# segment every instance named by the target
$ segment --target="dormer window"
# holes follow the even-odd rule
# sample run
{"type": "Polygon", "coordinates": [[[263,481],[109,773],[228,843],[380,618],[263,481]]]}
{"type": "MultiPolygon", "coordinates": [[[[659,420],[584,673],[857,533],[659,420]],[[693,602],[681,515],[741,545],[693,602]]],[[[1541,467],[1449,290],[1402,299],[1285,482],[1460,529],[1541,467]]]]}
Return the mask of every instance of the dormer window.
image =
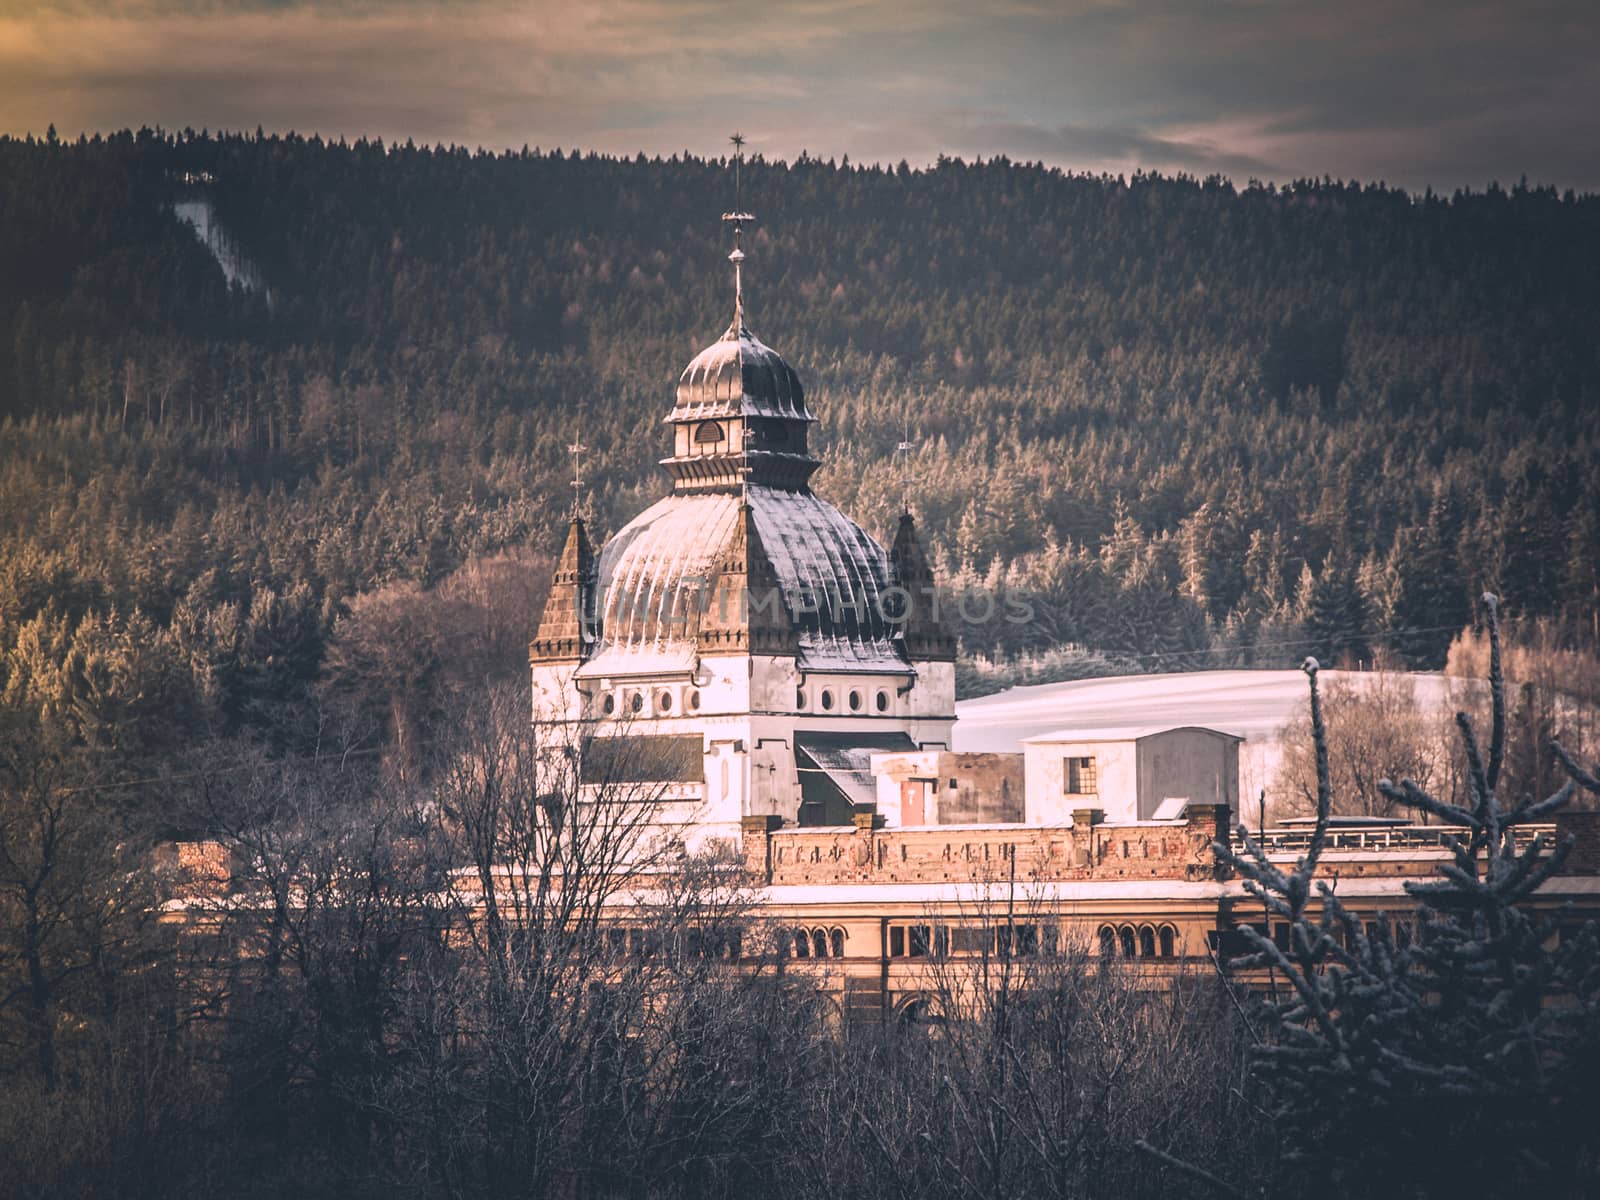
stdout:
{"type": "Polygon", "coordinates": [[[694,439],[695,444],[706,444],[719,442],[725,439],[726,435],[723,427],[718,421],[703,421],[695,428],[694,439]]]}

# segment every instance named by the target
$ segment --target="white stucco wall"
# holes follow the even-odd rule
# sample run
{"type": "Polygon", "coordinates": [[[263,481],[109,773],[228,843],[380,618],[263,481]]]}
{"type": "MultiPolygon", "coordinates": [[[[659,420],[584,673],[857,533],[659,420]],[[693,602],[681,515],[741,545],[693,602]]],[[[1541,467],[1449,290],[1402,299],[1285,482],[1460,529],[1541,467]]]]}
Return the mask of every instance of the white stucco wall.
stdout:
{"type": "Polygon", "coordinates": [[[1084,740],[1050,742],[1031,742],[1024,746],[1025,819],[1028,824],[1070,824],[1072,810],[1084,808],[1101,809],[1107,822],[1125,822],[1137,819],[1137,743],[1132,741],[1111,742],[1084,740]],[[1065,759],[1072,757],[1094,757],[1098,778],[1098,792],[1090,795],[1069,795],[1065,793],[1065,759]]]}

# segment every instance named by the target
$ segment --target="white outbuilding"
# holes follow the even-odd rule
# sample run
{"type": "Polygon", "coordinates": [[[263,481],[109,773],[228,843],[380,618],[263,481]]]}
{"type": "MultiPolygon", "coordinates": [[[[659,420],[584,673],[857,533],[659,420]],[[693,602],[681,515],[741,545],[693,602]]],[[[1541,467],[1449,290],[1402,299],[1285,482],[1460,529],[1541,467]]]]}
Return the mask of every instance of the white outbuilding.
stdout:
{"type": "Polygon", "coordinates": [[[1096,810],[1095,820],[1113,823],[1181,819],[1189,804],[1238,806],[1240,735],[1200,726],[1134,726],[1091,731],[1060,730],[1024,740],[1025,821],[1030,824],[1071,824],[1073,811],[1096,810]]]}

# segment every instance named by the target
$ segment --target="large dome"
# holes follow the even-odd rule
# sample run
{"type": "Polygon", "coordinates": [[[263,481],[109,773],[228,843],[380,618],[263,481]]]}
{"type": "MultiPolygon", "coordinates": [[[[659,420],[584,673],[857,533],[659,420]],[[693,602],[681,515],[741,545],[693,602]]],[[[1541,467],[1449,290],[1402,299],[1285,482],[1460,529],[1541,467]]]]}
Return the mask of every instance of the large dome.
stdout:
{"type": "Polygon", "coordinates": [[[797,636],[797,664],[802,671],[904,672],[910,669],[885,613],[886,591],[893,586],[892,569],[885,549],[837,508],[812,494],[751,485],[745,494],[674,495],[664,498],[630,522],[606,543],[599,559],[597,609],[600,621],[598,654],[582,669],[585,676],[684,670],[693,664],[699,616],[716,582],[717,565],[735,534],[741,503],[749,503],[751,519],[782,592],[784,607],[797,636]]]}
{"type": "Polygon", "coordinates": [[[801,383],[794,369],[775,351],[763,343],[737,318],[719,340],[700,352],[683,371],[677,387],[676,404],[667,420],[678,421],[751,416],[814,420],[806,406],[801,383]]]}

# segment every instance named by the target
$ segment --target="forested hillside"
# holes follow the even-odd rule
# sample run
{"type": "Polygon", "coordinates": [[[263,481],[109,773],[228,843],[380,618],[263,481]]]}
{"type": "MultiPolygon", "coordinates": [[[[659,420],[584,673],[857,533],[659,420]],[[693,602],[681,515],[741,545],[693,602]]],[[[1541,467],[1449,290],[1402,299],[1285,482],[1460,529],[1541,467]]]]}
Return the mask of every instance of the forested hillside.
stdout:
{"type": "MultiPolygon", "coordinates": [[[[727,324],[732,299],[719,214],[733,203],[726,163],[323,143],[313,138],[139,133],[71,144],[0,139],[0,696],[7,707],[60,721],[93,745],[155,753],[208,733],[258,732],[282,744],[314,742],[334,719],[392,738],[425,735],[440,680],[515,676],[569,492],[566,444],[581,435],[598,531],[613,529],[664,490],[662,424],[679,370],[727,324]],[[268,290],[229,290],[220,267],[171,205],[204,197],[268,290]]],[[[1600,200],[1525,187],[1440,197],[1330,181],[1279,188],[1187,179],[1082,177],[1001,160],[917,170],[755,161],[745,165],[743,201],[761,220],[747,242],[750,325],[797,367],[821,418],[819,490],[883,535],[901,499],[895,443],[912,440],[909,494],[945,579],[1028,592],[1035,622],[963,626],[965,653],[1003,660],[1074,644],[1139,668],[1268,665],[1387,651],[1436,667],[1479,590],[1496,589],[1514,623],[1545,617],[1567,640],[1592,641],[1600,578],[1600,200]]]]}

